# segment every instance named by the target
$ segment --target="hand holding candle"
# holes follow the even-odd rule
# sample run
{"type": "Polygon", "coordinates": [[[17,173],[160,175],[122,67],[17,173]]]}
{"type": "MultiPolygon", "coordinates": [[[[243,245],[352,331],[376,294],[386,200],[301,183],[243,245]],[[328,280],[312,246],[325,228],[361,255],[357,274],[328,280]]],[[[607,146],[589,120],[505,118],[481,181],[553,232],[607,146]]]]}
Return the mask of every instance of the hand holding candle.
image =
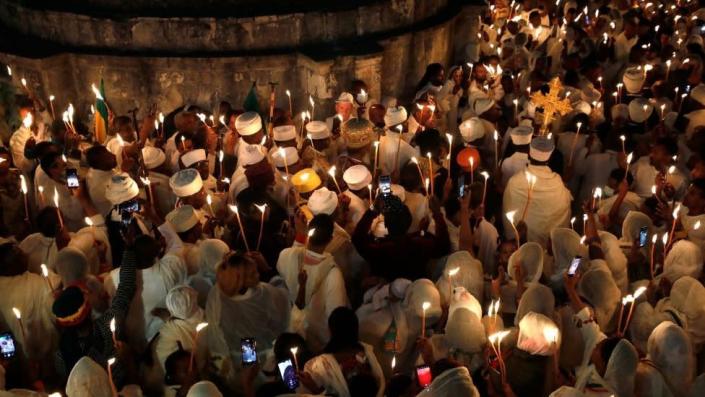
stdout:
{"type": "Polygon", "coordinates": [[[188,372],[191,373],[193,369],[194,366],[195,356],[198,346],[199,335],[202,330],[208,326],[208,322],[200,322],[196,327],[196,331],[194,339],[194,345],[190,355],[190,358],[188,372]]]}
{"type": "Polygon", "coordinates": [[[298,348],[297,346],[290,348],[290,351],[294,360],[294,367],[296,372],[298,372],[299,371],[298,364],[297,356],[298,348]]]}
{"type": "Polygon", "coordinates": [[[516,210],[512,211],[510,211],[505,214],[506,217],[512,227],[514,231],[516,240],[517,242],[517,246],[521,246],[519,233],[514,223],[514,218],[516,214],[516,210]]]}
{"type": "Polygon", "coordinates": [[[342,194],[342,191],[338,183],[335,174],[336,176],[336,168],[335,166],[331,166],[328,171],[328,173],[332,178],[332,179],[334,182],[339,194],[342,194]]]}
{"type": "Polygon", "coordinates": [[[240,218],[239,211],[237,205],[228,205],[228,208],[235,214],[238,225],[240,229],[240,233],[244,243],[247,252],[250,252],[250,250],[244,228],[240,218]]]}
{"type": "Polygon", "coordinates": [[[20,174],[20,188],[23,195],[25,218],[25,219],[28,223],[30,219],[29,211],[28,198],[28,188],[26,180],[24,176],[25,175],[20,174]]]}
{"type": "Polygon", "coordinates": [[[265,216],[267,205],[266,203],[262,205],[259,205],[255,204],[255,207],[261,212],[260,223],[260,228],[257,243],[256,251],[259,251],[263,234],[265,216]]]}
{"type": "Polygon", "coordinates": [[[429,302],[423,302],[422,305],[422,314],[421,333],[421,337],[423,338],[425,337],[426,321],[426,311],[431,307],[431,303],[429,302]]]}

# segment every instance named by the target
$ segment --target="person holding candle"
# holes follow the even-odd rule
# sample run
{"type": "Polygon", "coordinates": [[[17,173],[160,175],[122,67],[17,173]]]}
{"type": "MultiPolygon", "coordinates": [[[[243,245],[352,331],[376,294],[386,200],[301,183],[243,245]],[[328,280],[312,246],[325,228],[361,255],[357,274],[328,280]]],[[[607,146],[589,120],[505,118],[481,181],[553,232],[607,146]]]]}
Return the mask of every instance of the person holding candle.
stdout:
{"type": "MultiPolygon", "coordinates": [[[[58,194],[59,207],[58,209],[61,213],[65,227],[70,231],[75,231],[81,228],[84,224],[83,218],[87,215],[84,210],[84,206],[88,195],[84,187],[76,188],[68,188],[66,180],[66,169],[72,167],[64,159],[60,153],[52,151],[42,156],[40,163],[40,167],[37,168],[34,179],[35,192],[38,186],[43,186],[46,192],[52,192],[56,191],[58,194]]],[[[50,200],[45,200],[44,206],[52,205],[56,207],[54,202],[50,200]]]]}
{"type": "Polygon", "coordinates": [[[175,206],[177,201],[177,197],[170,187],[169,180],[170,171],[169,171],[165,153],[160,149],[146,145],[142,150],[142,154],[149,181],[151,187],[143,186],[146,191],[149,187],[153,201],[153,205],[159,214],[168,214],[175,206]]]}
{"type": "Polygon", "coordinates": [[[325,123],[333,138],[338,144],[340,141],[342,130],[342,125],[352,119],[355,114],[354,110],[355,104],[355,100],[352,93],[347,92],[342,92],[335,101],[335,114],[326,118],[325,123]]]}
{"type": "MultiPolygon", "coordinates": [[[[23,236],[30,232],[30,225],[24,220],[26,219],[24,205],[25,196],[22,191],[22,183],[21,176],[23,175],[19,170],[11,168],[11,154],[7,147],[0,147],[0,207],[2,207],[0,214],[0,221],[4,226],[0,229],[4,229],[9,235],[23,236]]],[[[35,209],[34,202],[31,197],[27,197],[29,209],[31,213],[35,209]]],[[[33,194],[31,186],[28,186],[28,194],[33,194]]],[[[32,214],[29,215],[31,220],[32,214]]]]}
{"type": "Polygon", "coordinates": [[[325,122],[313,120],[306,125],[306,135],[307,139],[304,141],[300,156],[305,164],[313,168],[318,172],[327,172],[331,164],[335,163],[338,153],[338,146],[336,142],[333,142],[331,133],[325,122]]]}
{"type": "Polygon", "coordinates": [[[289,291],[289,300],[293,303],[290,326],[295,331],[305,336],[309,347],[314,351],[320,351],[330,339],[327,328],[327,319],[335,308],[348,305],[343,275],[331,254],[324,251],[333,237],[334,223],[330,216],[322,214],[316,216],[309,222],[308,231],[315,230],[307,239],[298,233],[297,239],[301,242],[305,240],[304,246],[286,248],[280,253],[276,266],[277,270],[284,280],[289,291]]]}
{"type": "Polygon", "coordinates": [[[677,199],[682,198],[685,193],[686,187],[685,177],[677,167],[670,173],[666,174],[673,161],[673,156],[678,154],[678,147],[676,142],[673,138],[667,137],[663,137],[658,139],[653,145],[648,156],[642,156],[628,168],[634,178],[634,184],[633,189],[636,194],[645,199],[652,196],[651,188],[654,184],[661,185],[677,199]]]}
{"type": "Polygon", "coordinates": [[[385,128],[385,134],[379,138],[379,163],[380,175],[397,175],[405,164],[409,162],[412,157],[419,156],[419,151],[409,144],[410,139],[407,139],[408,134],[404,133],[404,126],[407,120],[407,110],[401,106],[387,108],[384,118],[385,128]]]}
{"type": "MultiPolygon", "coordinates": [[[[564,185],[561,176],[553,172],[548,166],[548,161],[555,147],[552,141],[544,137],[538,137],[533,139],[530,146],[529,157],[530,164],[527,170],[536,177],[537,181],[534,185],[531,198],[533,202],[525,220],[528,229],[527,240],[536,242],[545,247],[550,232],[554,227],[569,226],[571,194],[564,185]]],[[[519,172],[509,179],[503,197],[503,211],[507,212],[522,208],[526,203],[529,185],[524,174],[519,172]]],[[[505,238],[512,238],[513,228],[505,218],[505,238]]]]}
{"type": "Polygon", "coordinates": [[[67,395],[76,396],[111,396],[112,392],[111,383],[105,368],[100,365],[92,358],[88,356],[83,356],[71,370],[68,376],[66,387],[66,391],[67,395]]]}
{"type": "Polygon", "coordinates": [[[114,205],[106,198],[106,191],[105,187],[108,183],[112,176],[116,174],[115,170],[117,166],[116,156],[108,150],[105,146],[98,145],[90,148],[85,152],[86,159],[88,163],[89,169],[86,175],[86,185],[88,189],[88,193],[96,208],[101,215],[107,215],[114,205]]]}
{"type": "Polygon", "coordinates": [[[525,170],[529,163],[529,148],[534,130],[531,125],[521,124],[516,127],[512,128],[508,131],[510,138],[511,145],[507,147],[506,156],[502,161],[501,165],[502,185],[505,186],[511,177],[516,174],[525,170]]]}
{"type": "Polygon", "coordinates": [[[137,139],[137,131],[135,131],[133,122],[129,116],[117,116],[113,122],[114,136],[106,141],[105,146],[116,158],[118,166],[121,166],[125,157],[134,153],[133,143],[135,143],[137,139]]]}
{"type": "MultiPolygon", "coordinates": [[[[52,310],[60,331],[60,336],[57,365],[57,371],[65,376],[82,357],[87,356],[104,365],[109,358],[117,354],[109,324],[112,319],[116,319],[118,340],[122,341],[124,337],[124,325],[129,308],[136,290],[136,261],[134,249],[134,233],[128,232],[125,236],[125,248],[120,268],[120,283],[109,307],[104,313],[94,320],[91,315],[91,308],[82,290],[75,286],[64,289],[53,303],[52,310]]],[[[112,368],[113,378],[118,388],[123,385],[126,369],[124,360],[119,360],[112,368]]]]}
{"type": "Polygon", "coordinates": [[[369,170],[365,165],[355,165],[345,170],[343,174],[343,180],[348,188],[342,194],[350,200],[345,213],[346,219],[344,229],[350,233],[352,233],[362,217],[372,203],[368,203],[369,199],[369,191],[367,186],[372,182],[372,175],[369,170]]]}
{"type": "Polygon", "coordinates": [[[273,347],[273,341],[288,327],[290,313],[287,290],[281,285],[260,282],[260,271],[267,271],[268,266],[263,255],[254,251],[247,253],[235,251],[227,254],[216,267],[216,284],[209,294],[205,310],[205,318],[209,326],[199,338],[199,346],[202,342],[207,348],[209,359],[216,363],[220,378],[233,389],[241,388],[240,377],[241,367],[240,342],[242,338],[254,338],[256,342],[257,352],[260,357],[265,357],[273,347]]]}
{"type": "Polygon", "coordinates": [[[32,171],[36,165],[34,159],[26,157],[25,154],[31,154],[36,144],[50,139],[50,135],[48,129],[48,123],[43,122],[45,119],[36,110],[32,101],[23,101],[18,104],[19,118],[22,122],[19,127],[11,136],[9,140],[9,146],[13,163],[26,177],[30,176],[32,171]]]}

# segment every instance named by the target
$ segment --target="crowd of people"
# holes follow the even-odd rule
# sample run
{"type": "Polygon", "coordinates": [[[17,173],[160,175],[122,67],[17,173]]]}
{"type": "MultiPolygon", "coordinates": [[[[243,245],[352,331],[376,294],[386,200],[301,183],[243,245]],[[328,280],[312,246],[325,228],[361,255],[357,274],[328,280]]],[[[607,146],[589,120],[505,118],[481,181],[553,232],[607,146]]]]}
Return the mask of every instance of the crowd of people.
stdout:
{"type": "Polygon", "coordinates": [[[224,101],[215,108],[187,104],[164,114],[152,109],[130,114],[115,107],[98,91],[93,122],[55,114],[54,102],[42,100],[17,76],[3,77],[2,85],[17,88],[15,107],[5,109],[16,130],[0,142],[0,396],[236,396],[327,395],[340,397],[477,396],[705,396],[705,292],[703,269],[705,242],[705,0],[495,1],[474,20],[478,35],[468,38],[466,58],[454,66],[428,65],[411,98],[370,98],[365,82],[357,80],[337,94],[334,111],[297,109],[272,101],[262,114],[224,101]]]}

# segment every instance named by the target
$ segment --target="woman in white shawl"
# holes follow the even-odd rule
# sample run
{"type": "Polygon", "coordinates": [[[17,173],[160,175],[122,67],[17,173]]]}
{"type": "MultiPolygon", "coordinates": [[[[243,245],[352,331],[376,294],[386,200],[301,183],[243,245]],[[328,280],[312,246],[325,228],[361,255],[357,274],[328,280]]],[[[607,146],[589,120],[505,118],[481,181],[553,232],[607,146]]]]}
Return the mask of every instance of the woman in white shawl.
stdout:
{"type": "Polygon", "coordinates": [[[685,320],[684,327],[690,337],[694,349],[696,353],[705,341],[705,287],[697,280],[688,276],[684,276],[679,279],[673,284],[669,298],[671,306],[680,313],[685,320]]]}
{"type": "Polygon", "coordinates": [[[650,366],[657,371],[670,391],[675,396],[685,396],[689,391],[694,378],[695,360],[690,339],[683,329],[672,322],[664,321],[655,328],[649,339],[647,361],[641,364],[650,366]]]}
{"type": "Polygon", "coordinates": [[[173,287],[166,296],[166,306],[171,317],[161,328],[155,344],[155,351],[157,359],[163,371],[165,362],[169,355],[178,350],[180,344],[184,350],[191,351],[195,345],[194,341],[196,333],[196,326],[204,320],[204,312],[197,304],[197,292],[192,288],[184,285],[173,287]]]}
{"type": "Polygon", "coordinates": [[[621,291],[623,293],[627,291],[629,282],[627,271],[627,259],[620,247],[618,238],[608,232],[601,231],[598,232],[601,242],[601,247],[604,254],[604,259],[612,275],[614,281],[621,291]]]}
{"type": "Polygon", "coordinates": [[[444,267],[443,273],[436,283],[436,286],[440,294],[442,304],[448,307],[450,299],[451,289],[461,285],[477,299],[480,300],[484,298],[484,277],[482,263],[476,259],[467,251],[456,251],[449,256],[444,267]],[[452,285],[449,285],[449,279],[452,280],[452,285]],[[451,276],[451,272],[456,272],[451,276]]]}
{"type": "Polygon", "coordinates": [[[112,395],[111,387],[106,370],[90,358],[84,355],[73,367],[69,375],[66,387],[66,393],[68,397],[85,397],[108,396],[112,395]]]}
{"type": "MultiPolygon", "coordinates": [[[[449,310],[448,320],[445,329],[444,341],[448,349],[448,355],[473,371],[484,365],[484,358],[482,354],[486,345],[486,336],[484,327],[481,321],[482,317],[482,309],[477,299],[462,287],[456,287],[449,310]]],[[[434,357],[441,357],[444,355],[434,352],[434,357]]],[[[432,339],[436,338],[435,334],[432,339]]]]}
{"type": "Polygon", "coordinates": [[[286,289],[269,284],[260,282],[258,268],[264,264],[264,258],[258,253],[243,254],[234,252],[225,257],[217,269],[217,281],[208,298],[206,309],[206,319],[209,326],[204,330],[211,362],[218,370],[218,375],[235,389],[239,389],[240,381],[239,370],[241,366],[241,338],[255,338],[258,356],[264,357],[271,348],[277,336],[286,330],[289,320],[290,309],[286,289]]]}
{"type": "Polygon", "coordinates": [[[351,309],[340,307],[333,311],[328,321],[329,329],[331,337],[322,354],[313,358],[306,363],[301,379],[304,386],[314,394],[323,393],[340,397],[349,397],[353,394],[382,397],[384,393],[385,383],[384,375],[371,346],[359,341],[358,336],[359,323],[355,314],[351,309]]]}
{"type": "Polygon", "coordinates": [[[670,250],[666,256],[663,272],[659,277],[665,277],[672,283],[676,281],[681,277],[686,276],[690,276],[697,279],[701,273],[703,265],[703,255],[701,249],[695,244],[687,240],[679,240],[673,244],[670,250]]]}
{"type": "Polygon", "coordinates": [[[461,366],[446,370],[433,380],[430,386],[417,395],[417,397],[454,397],[458,396],[469,397],[479,397],[480,394],[474,384],[467,368],[461,366]]]}
{"type": "Polygon", "coordinates": [[[580,243],[581,236],[571,228],[556,228],[551,231],[551,253],[553,256],[553,261],[552,266],[544,266],[544,273],[549,276],[553,285],[560,285],[563,279],[563,275],[568,268],[573,258],[578,255],[585,257],[587,253],[585,246],[580,243]]]}
{"type": "Polygon", "coordinates": [[[462,81],[463,71],[461,66],[452,66],[448,72],[449,79],[445,82],[437,96],[437,103],[441,111],[446,118],[445,122],[446,130],[452,133],[458,132],[458,120],[459,114],[458,107],[459,101],[463,94],[462,81]]]}

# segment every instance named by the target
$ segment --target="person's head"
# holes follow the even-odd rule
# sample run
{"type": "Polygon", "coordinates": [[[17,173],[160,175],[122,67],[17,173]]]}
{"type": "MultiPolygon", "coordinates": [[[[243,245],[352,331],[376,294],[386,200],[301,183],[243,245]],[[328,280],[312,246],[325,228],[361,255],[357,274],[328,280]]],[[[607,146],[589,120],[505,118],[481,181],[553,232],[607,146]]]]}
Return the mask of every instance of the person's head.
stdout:
{"type": "Polygon", "coordinates": [[[259,282],[259,274],[256,263],[250,257],[243,253],[238,251],[234,251],[226,255],[216,269],[216,283],[223,294],[229,297],[244,293],[248,289],[256,286],[259,282]]]}
{"type": "MultiPolygon", "coordinates": [[[[529,21],[531,25],[535,28],[538,28],[541,24],[541,14],[537,11],[532,11],[529,15],[529,21]]],[[[533,38],[536,39],[538,38],[533,38]]]]}
{"type": "Polygon", "coordinates": [[[136,135],[131,118],[127,116],[119,116],[115,118],[114,123],[115,134],[120,136],[125,142],[131,142],[135,141],[136,135]]]}
{"type": "Polygon", "coordinates": [[[49,127],[49,129],[56,142],[63,144],[65,143],[65,139],[68,131],[66,124],[61,120],[54,120],[49,127]]]}
{"type": "Polygon", "coordinates": [[[181,241],[188,243],[195,243],[201,238],[203,230],[201,223],[197,222],[194,226],[187,230],[182,232],[177,233],[181,241]]]}
{"type": "Polygon", "coordinates": [[[147,268],[153,265],[160,255],[161,247],[158,241],[150,235],[143,234],[137,237],[134,244],[135,255],[140,268],[143,269],[147,268]]]}
{"type": "Polygon", "coordinates": [[[595,365],[595,368],[600,375],[604,376],[611,356],[618,343],[621,341],[621,337],[608,337],[597,344],[593,350],[590,359],[591,363],[595,365]]]}
{"type": "MultiPolygon", "coordinates": [[[[607,184],[603,190],[607,190],[607,196],[612,196],[618,191],[619,185],[624,179],[626,170],[620,168],[616,168],[611,171],[608,178],[607,184]]],[[[628,186],[630,186],[633,181],[633,177],[631,174],[627,174],[626,177],[628,186]]]]}
{"type": "Polygon", "coordinates": [[[192,138],[193,134],[189,132],[184,132],[180,131],[175,135],[175,139],[174,143],[179,153],[185,153],[189,151],[193,150],[193,145],[192,138]]]}
{"type": "Polygon", "coordinates": [[[412,397],[416,396],[419,390],[416,384],[409,375],[401,373],[397,373],[392,375],[387,383],[385,390],[385,395],[388,397],[412,397]]]}
{"type": "Polygon", "coordinates": [[[225,115],[232,111],[232,105],[227,101],[221,101],[219,105],[218,115],[225,115]]]}
{"type": "Polygon", "coordinates": [[[446,146],[446,140],[442,138],[438,130],[434,129],[426,129],[426,130],[419,132],[415,137],[416,144],[422,156],[427,156],[428,153],[431,153],[433,159],[438,162],[446,157],[447,153],[446,146]]]}
{"type": "Polygon", "coordinates": [[[89,335],[92,330],[91,306],[82,289],[76,286],[71,286],[64,289],[55,300],[52,306],[52,311],[55,317],[55,322],[60,329],[67,330],[74,330],[78,335],[83,336],[89,335]]]}
{"type": "Polygon", "coordinates": [[[349,378],[347,382],[349,391],[351,397],[363,397],[372,396],[376,395],[379,387],[376,378],[370,373],[358,373],[349,378]]]}
{"type": "Polygon", "coordinates": [[[692,216],[700,215],[705,213],[705,179],[695,179],[687,189],[685,197],[683,199],[683,203],[689,210],[689,215],[692,216]]]}
{"type": "Polygon", "coordinates": [[[170,386],[175,386],[179,385],[186,389],[196,382],[197,378],[197,371],[189,371],[191,353],[183,349],[180,342],[178,342],[179,349],[168,356],[164,364],[165,378],[165,385],[170,386]]]}
{"type": "Polygon", "coordinates": [[[12,277],[20,275],[27,271],[28,261],[27,256],[19,247],[15,242],[6,242],[0,246],[0,277],[12,277]]]}
{"type": "Polygon", "coordinates": [[[174,120],[174,124],[176,128],[179,132],[183,132],[189,134],[195,132],[200,122],[196,112],[190,111],[181,111],[175,115],[174,120]]]}
{"type": "Polygon", "coordinates": [[[650,161],[653,166],[660,170],[664,170],[673,162],[673,156],[678,155],[678,148],[677,143],[674,139],[667,137],[659,138],[650,150],[650,161]]]}
{"type": "Polygon", "coordinates": [[[36,222],[37,230],[44,236],[50,238],[56,237],[60,227],[60,223],[56,209],[56,208],[48,206],[40,210],[36,218],[36,222]]]}
{"type": "Polygon", "coordinates": [[[384,217],[384,222],[390,238],[400,237],[406,235],[410,226],[411,226],[412,218],[409,208],[397,197],[392,195],[383,199],[381,205],[381,212],[384,217]]]}
{"type": "Polygon", "coordinates": [[[330,334],[330,338],[328,343],[324,350],[329,353],[337,352],[343,349],[355,347],[359,346],[359,325],[357,317],[355,313],[352,309],[345,307],[337,307],[330,315],[328,319],[328,326],[330,334]]]}
{"type": "Polygon", "coordinates": [[[105,146],[99,145],[95,145],[88,149],[85,153],[86,157],[89,167],[95,169],[104,171],[108,171],[113,169],[117,167],[117,163],[115,155],[108,150],[105,146]]]}
{"type": "Polygon", "coordinates": [[[313,217],[309,223],[308,228],[310,235],[308,239],[308,245],[310,250],[321,253],[332,239],[334,228],[334,220],[330,215],[320,214],[313,217]]]}
{"type": "Polygon", "coordinates": [[[370,121],[378,128],[384,128],[385,124],[384,123],[384,117],[386,113],[386,110],[384,106],[380,104],[374,104],[370,106],[368,112],[370,121]]]}
{"type": "Polygon", "coordinates": [[[623,22],[623,31],[625,35],[628,39],[631,39],[637,34],[638,30],[638,21],[634,18],[625,18],[623,22]]]}
{"type": "Polygon", "coordinates": [[[488,74],[487,68],[485,67],[484,63],[475,63],[473,70],[473,73],[474,79],[481,83],[485,82],[487,80],[488,74]]]}
{"type": "Polygon", "coordinates": [[[56,181],[61,182],[65,176],[65,171],[67,167],[66,163],[62,157],[62,154],[57,152],[49,152],[42,157],[40,161],[40,166],[45,173],[53,180],[56,181]]]}
{"type": "Polygon", "coordinates": [[[510,257],[517,249],[517,242],[514,240],[502,240],[497,247],[497,266],[504,266],[506,271],[508,263],[510,257]]]}
{"type": "Polygon", "coordinates": [[[435,86],[441,86],[445,81],[445,71],[443,66],[439,63],[432,63],[427,66],[425,73],[423,77],[423,80],[435,86]]]}
{"type": "Polygon", "coordinates": [[[346,100],[342,101],[336,101],[335,106],[335,112],[343,118],[343,120],[346,120],[351,117],[354,107],[353,103],[348,101],[349,100],[346,100]]]}

